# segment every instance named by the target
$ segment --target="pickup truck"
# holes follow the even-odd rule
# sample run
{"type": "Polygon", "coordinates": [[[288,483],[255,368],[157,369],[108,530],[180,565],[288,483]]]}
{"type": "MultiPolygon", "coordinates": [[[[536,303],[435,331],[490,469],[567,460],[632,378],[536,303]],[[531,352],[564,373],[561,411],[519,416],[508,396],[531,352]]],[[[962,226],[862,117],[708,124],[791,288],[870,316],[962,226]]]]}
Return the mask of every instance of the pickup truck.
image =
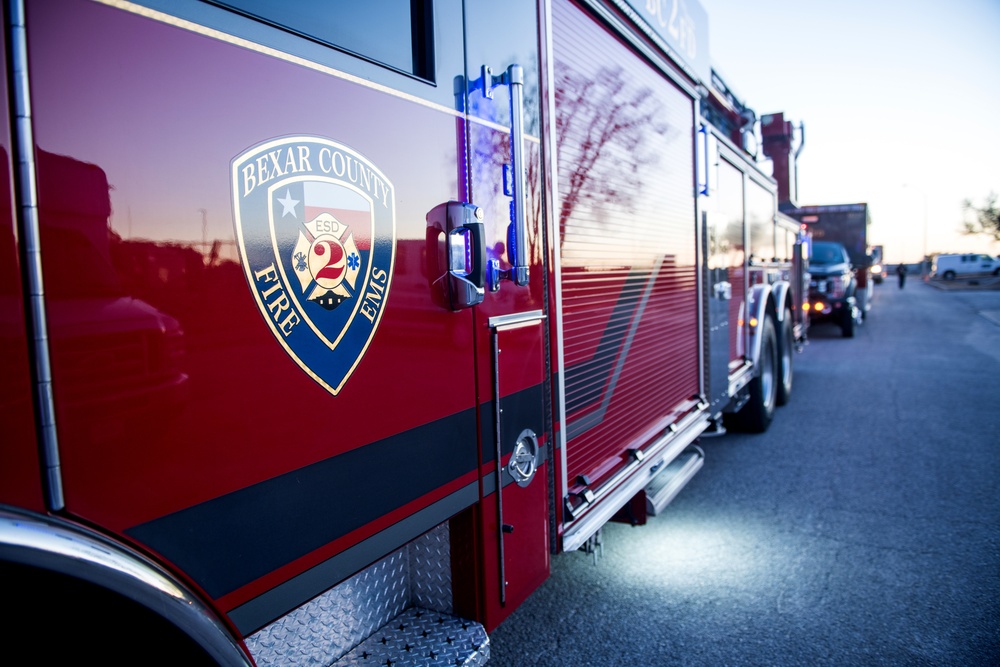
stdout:
{"type": "Polygon", "coordinates": [[[834,322],[840,327],[844,337],[850,338],[854,336],[856,327],[862,320],[862,314],[856,298],[857,280],[847,250],[842,243],[828,241],[815,241],[812,245],[809,259],[808,270],[810,276],[808,306],[810,325],[823,322],[834,322]]]}

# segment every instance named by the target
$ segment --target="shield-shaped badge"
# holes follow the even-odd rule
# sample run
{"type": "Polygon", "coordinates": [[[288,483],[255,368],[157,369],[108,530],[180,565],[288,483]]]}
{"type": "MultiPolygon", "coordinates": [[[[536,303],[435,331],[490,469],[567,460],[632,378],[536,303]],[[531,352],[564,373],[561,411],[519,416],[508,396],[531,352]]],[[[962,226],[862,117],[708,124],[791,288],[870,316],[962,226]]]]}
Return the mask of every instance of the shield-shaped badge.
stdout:
{"type": "Polygon", "coordinates": [[[343,387],[370,344],[381,319],[389,293],[395,254],[394,192],[392,184],[371,162],[350,148],[321,137],[296,136],[269,141],[249,149],[231,162],[234,218],[241,259],[251,291],[274,336],[301,368],[335,396],[343,387]]]}

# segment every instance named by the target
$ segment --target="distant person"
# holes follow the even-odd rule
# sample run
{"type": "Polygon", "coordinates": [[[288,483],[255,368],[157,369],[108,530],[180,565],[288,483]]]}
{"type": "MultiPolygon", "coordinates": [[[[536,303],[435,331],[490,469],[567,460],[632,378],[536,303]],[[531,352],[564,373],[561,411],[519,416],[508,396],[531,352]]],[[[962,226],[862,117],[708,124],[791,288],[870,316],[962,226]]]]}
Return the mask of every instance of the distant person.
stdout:
{"type": "Polygon", "coordinates": [[[896,271],[898,278],[899,289],[903,289],[905,286],[905,282],[907,273],[907,269],[905,264],[901,263],[897,265],[896,271]]]}

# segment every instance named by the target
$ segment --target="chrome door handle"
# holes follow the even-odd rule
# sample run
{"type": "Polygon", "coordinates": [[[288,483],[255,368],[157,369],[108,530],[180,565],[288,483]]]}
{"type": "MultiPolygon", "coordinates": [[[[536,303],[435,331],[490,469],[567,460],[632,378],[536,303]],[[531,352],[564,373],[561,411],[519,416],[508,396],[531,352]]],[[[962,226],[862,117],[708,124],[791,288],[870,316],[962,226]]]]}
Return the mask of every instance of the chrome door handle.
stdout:
{"type": "Polygon", "coordinates": [[[522,66],[512,63],[503,74],[494,75],[490,67],[483,65],[481,79],[477,82],[485,98],[493,98],[493,88],[499,85],[506,85],[509,89],[511,125],[511,164],[504,167],[503,178],[504,193],[511,198],[510,209],[510,222],[507,234],[508,256],[512,267],[507,271],[501,271],[495,261],[490,263],[488,279],[492,291],[498,290],[501,279],[509,279],[519,286],[528,286],[530,273],[527,252],[527,224],[525,208],[524,116],[523,103],[524,72],[522,66]]]}
{"type": "Polygon", "coordinates": [[[485,238],[482,209],[472,204],[452,201],[447,203],[447,249],[451,304],[453,309],[457,310],[477,305],[483,301],[486,278],[485,254],[485,238]]]}

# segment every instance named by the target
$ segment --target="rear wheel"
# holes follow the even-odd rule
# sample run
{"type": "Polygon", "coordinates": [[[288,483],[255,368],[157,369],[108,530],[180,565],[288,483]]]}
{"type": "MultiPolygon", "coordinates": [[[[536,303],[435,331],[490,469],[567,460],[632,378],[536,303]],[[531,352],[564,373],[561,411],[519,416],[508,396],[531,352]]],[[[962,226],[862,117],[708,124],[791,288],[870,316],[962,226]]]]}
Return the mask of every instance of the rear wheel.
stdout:
{"type": "Polygon", "coordinates": [[[139,664],[152,667],[220,667],[217,663],[186,634],[152,610],[121,595],[92,583],[64,574],[20,564],[6,563],[0,566],[0,580],[4,581],[5,630],[28,646],[41,647],[46,664],[78,665],[82,652],[97,652],[100,656],[98,663],[104,667],[129,667],[139,664]],[[58,632],[59,641],[53,641],[53,632],[58,632]]]}
{"type": "Polygon", "coordinates": [[[777,398],[779,371],[779,358],[777,337],[772,316],[765,316],[761,324],[761,348],[759,360],[760,367],[749,385],[749,399],[740,411],[732,415],[727,415],[726,424],[735,430],[756,433],[762,433],[767,430],[773,418],[777,398]]]}
{"type": "Polygon", "coordinates": [[[776,405],[781,406],[787,404],[790,398],[792,388],[793,376],[794,335],[790,312],[786,311],[780,327],[781,333],[779,340],[779,367],[776,400],[776,405]]]}

